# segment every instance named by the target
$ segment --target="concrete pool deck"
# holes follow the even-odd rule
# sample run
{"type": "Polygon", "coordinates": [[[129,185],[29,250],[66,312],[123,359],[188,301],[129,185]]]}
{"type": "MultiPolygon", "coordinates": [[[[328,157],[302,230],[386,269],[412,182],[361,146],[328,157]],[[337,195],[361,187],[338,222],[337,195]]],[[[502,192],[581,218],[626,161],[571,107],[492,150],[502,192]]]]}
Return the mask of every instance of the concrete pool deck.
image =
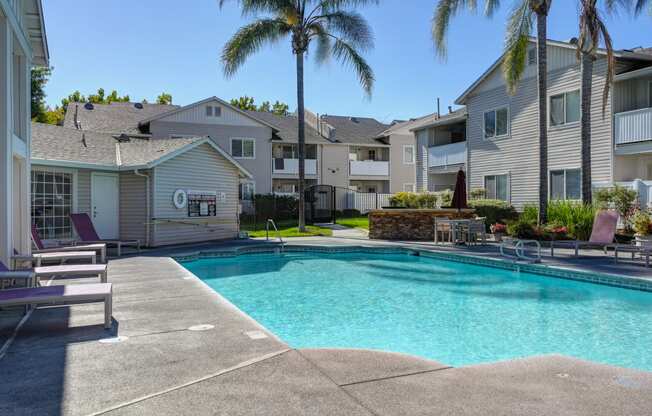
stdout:
{"type": "MultiPolygon", "coordinates": [[[[398,354],[357,350],[294,350],[191,275],[166,255],[191,250],[186,247],[156,251],[109,261],[109,281],[114,283],[114,326],[109,332],[102,329],[102,305],[96,304],[37,309],[24,324],[0,360],[0,414],[78,415],[95,414],[121,415],[144,414],[171,415],[185,414],[252,415],[484,415],[488,414],[539,415],[649,415],[652,408],[652,373],[607,366],[555,355],[456,368],[440,363],[398,354]],[[128,338],[120,343],[104,343],[99,340],[117,335],[128,338]],[[206,324],[214,326],[206,331],[193,331],[188,328],[206,324]]],[[[0,343],[12,336],[20,312],[0,310],[0,343]]],[[[330,245],[375,245],[383,243],[313,238],[292,240],[291,244],[330,245]]],[[[89,279],[55,281],[67,284],[89,279]]],[[[650,275],[650,271],[640,266],[635,267],[650,275]]],[[[226,250],[234,244],[221,244],[226,250]]]]}

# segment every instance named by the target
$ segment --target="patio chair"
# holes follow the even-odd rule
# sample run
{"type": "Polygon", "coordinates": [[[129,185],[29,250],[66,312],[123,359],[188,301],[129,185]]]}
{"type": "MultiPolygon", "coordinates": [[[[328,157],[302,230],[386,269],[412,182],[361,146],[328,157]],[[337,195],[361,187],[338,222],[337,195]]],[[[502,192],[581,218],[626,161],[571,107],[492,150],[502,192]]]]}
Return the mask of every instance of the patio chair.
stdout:
{"type": "Polygon", "coordinates": [[[589,241],[582,241],[578,240],[570,241],[558,241],[552,240],[550,245],[551,249],[551,256],[554,257],[554,251],[555,247],[565,247],[574,248],[574,257],[579,257],[579,252],[580,248],[600,248],[606,253],[608,248],[616,247],[614,241],[619,215],[616,211],[610,210],[604,210],[597,213],[594,221],[591,235],[589,241]]]}
{"type": "MultiPolygon", "coordinates": [[[[61,253],[63,258],[66,256],[62,253],[70,252],[91,251],[100,255],[100,263],[106,263],[106,244],[102,243],[81,245],[68,246],[48,247],[46,248],[41,238],[35,225],[32,225],[31,232],[31,238],[35,249],[31,250],[33,255],[37,255],[55,253],[61,253]]],[[[78,254],[76,258],[80,258],[78,254]]],[[[48,256],[41,256],[44,258],[48,256]]]]}
{"type": "Polygon", "coordinates": [[[106,283],[108,278],[107,269],[107,264],[75,264],[67,265],[45,266],[36,267],[28,269],[24,269],[11,271],[0,261],[0,279],[12,279],[11,274],[17,272],[28,272],[34,274],[32,286],[37,286],[41,278],[48,278],[60,276],[69,277],[99,277],[102,283],[106,283]],[[3,276],[1,273],[7,273],[3,276]]]}
{"type": "Polygon", "coordinates": [[[467,240],[469,244],[473,243],[477,243],[478,236],[481,239],[482,245],[486,245],[486,227],[485,222],[487,218],[480,217],[470,220],[467,226],[467,230],[468,236],[467,240]]]}
{"type": "Polygon", "coordinates": [[[453,228],[451,223],[449,219],[445,218],[440,218],[434,217],[434,243],[439,245],[440,241],[445,242],[453,243],[453,228]],[[440,234],[441,234],[442,239],[439,238],[440,234]]]}
{"type": "Polygon", "coordinates": [[[112,283],[100,283],[98,284],[66,285],[21,288],[0,290],[0,307],[15,306],[27,306],[42,304],[49,305],[82,303],[93,302],[104,302],[104,329],[110,329],[112,325],[112,283]]]}
{"type": "Polygon", "coordinates": [[[107,239],[101,239],[97,233],[89,216],[85,213],[81,213],[79,214],[71,214],[70,217],[76,232],[82,242],[88,244],[103,243],[109,246],[113,246],[117,248],[117,253],[118,257],[121,256],[122,246],[128,246],[135,247],[140,252],[140,240],[124,240],[126,241],[107,239]]]}

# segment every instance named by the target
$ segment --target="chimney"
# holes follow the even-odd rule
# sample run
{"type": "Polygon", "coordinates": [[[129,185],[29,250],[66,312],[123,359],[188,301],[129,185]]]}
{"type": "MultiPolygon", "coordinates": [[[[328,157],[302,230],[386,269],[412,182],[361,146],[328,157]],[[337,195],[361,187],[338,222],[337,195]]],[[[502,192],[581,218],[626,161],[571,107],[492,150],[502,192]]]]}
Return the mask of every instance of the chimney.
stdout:
{"type": "Polygon", "coordinates": [[[440,117],[440,99],[441,98],[437,97],[437,114],[436,116],[438,120],[440,117]]]}
{"type": "Polygon", "coordinates": [[[453,110],[452,111],[452,106],[448,106],[448,110],[449,114],[451,114],[453,110]]]}
{"type": "Polygon", "coordinates": [[[75,104],[74,121],[74,125],[76,129],[80,129],[80,124],[78,120],[78,104],[75,104]]]}

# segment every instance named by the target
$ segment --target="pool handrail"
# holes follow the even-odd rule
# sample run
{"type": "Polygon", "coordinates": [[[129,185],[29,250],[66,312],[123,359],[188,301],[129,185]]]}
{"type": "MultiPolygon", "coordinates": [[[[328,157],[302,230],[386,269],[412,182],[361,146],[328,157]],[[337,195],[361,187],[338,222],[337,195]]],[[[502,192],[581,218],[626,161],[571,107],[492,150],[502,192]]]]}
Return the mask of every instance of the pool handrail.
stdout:
{"type": "Polygon", "coordinates": [[[266,241],[269,241],[269,225],[271,224],[273,227],[276,233],[277,238],[278,238],[281,243],[284,243],[281,234],[276,225],[274,220],[270,218],[266,220],[266,241]]]}

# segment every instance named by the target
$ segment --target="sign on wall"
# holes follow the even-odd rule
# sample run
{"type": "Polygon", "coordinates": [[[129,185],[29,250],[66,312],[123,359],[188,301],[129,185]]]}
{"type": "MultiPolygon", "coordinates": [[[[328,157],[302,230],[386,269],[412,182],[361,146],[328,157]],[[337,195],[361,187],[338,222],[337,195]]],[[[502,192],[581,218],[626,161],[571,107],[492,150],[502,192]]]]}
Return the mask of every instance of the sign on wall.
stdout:
{"type": "Polygon", "coordinates": [[[216,216],[217,194],[216,192],[206,191],[187,191],[188,205],[188,217],[201,217],[216,216]]]}

